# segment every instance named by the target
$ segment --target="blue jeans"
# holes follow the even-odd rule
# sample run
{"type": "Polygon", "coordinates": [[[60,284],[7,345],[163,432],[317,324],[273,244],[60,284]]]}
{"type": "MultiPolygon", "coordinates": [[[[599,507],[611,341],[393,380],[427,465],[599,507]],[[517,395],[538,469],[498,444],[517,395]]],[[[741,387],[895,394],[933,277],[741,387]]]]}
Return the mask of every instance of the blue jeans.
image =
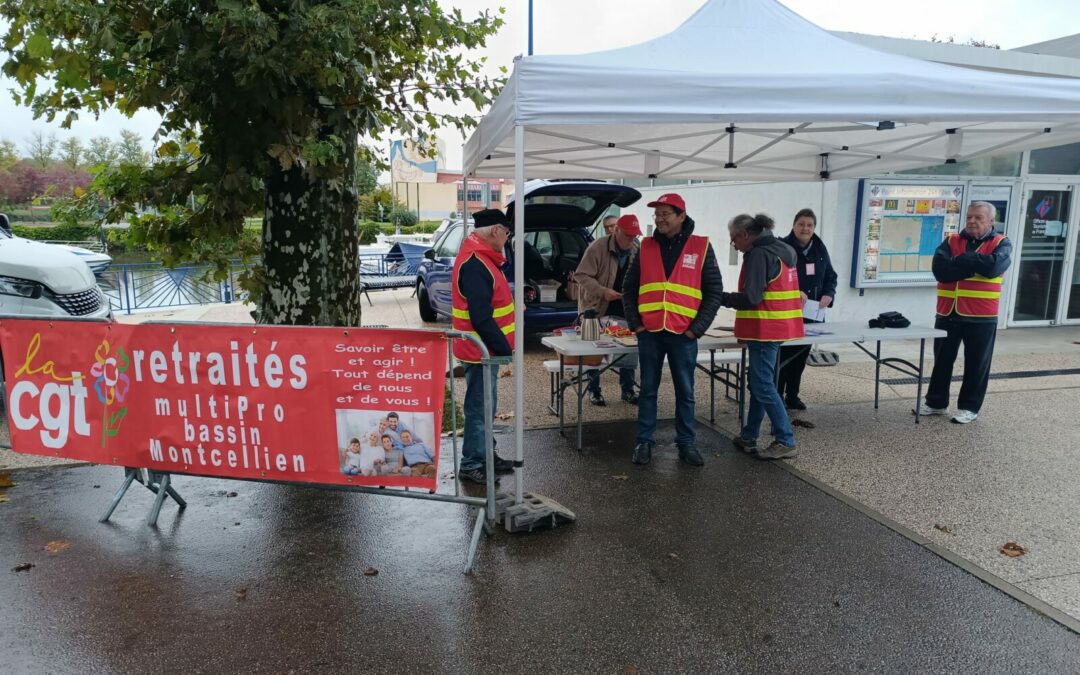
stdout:
{"type": "Polygon", "coordinates": [[[742,438],[748,440],[757,440],[763,419],[767,413],[772,426],[772,434],[776,440],[787,446],[795,446],[795,440],[788,416],[776,385],[776,372],[777,360],[780,344],[775,342],[747,341],[750,398],[747,419],[741,433],[742,438]]]}
{"type": "MultiPolygon", "coordinates": [[[[630,353],[622,356],[618,361],[616,365],[619,375],[620,385],[622,393],[632,393],[635,388],[635,373],[638,363],[638,359],[636,354],[630,353]]],[[[599,395],[601,391],[599,371],[593,370],[585,372],[588,379],[588,392],[599,395]]]]}
{"type": "Polygon", "coordinates": [[[666,354],[673,381],[676,398],[676,445],[689,446],[695,443],[694,417],[695,413],[694,378],[698,349],[696,340],[692,340],[684,335],[663,331],[657,332],[643,331],[638,334],[638,352],[641,375],[641,387],[639,398],[638,443],[653,443],[656,426],[657,410],[657,397],[663,362],[666,354]]]}
{"type": "Polygon", "coordinates": [[[460,471],[470,471],[474,469],[484,469],[486,462],[485,433],[487,426],[493,426],[497,400],[498,364],[489,365],[491,381],[490,402],[490,410],[484,411],[484,367],[477,363],[464,363],[466,388],[463,410],[464,424],[460,471]]]}

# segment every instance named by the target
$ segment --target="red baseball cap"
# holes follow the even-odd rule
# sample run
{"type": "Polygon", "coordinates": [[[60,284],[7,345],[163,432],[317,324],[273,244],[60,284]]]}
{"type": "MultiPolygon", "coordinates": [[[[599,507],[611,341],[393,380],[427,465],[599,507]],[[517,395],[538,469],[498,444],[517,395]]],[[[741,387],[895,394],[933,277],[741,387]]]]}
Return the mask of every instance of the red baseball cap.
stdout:
{"type": "Polygon", "coordinates": [[[671,206],[685,212],[686,208],[684,200],[679,194],[673,193],[667,193],[662,195],[654,201],[647,204],[648,208],[654,208],[660,205],[666,205],[671,206]]]}
{"type": "Polygon", "coordinates": [[[620,216],[616,224],[617,227],[627,233],[633,236],[641,236],[642,234],[638,219],[635,215],[631,214],[620,216]]]}

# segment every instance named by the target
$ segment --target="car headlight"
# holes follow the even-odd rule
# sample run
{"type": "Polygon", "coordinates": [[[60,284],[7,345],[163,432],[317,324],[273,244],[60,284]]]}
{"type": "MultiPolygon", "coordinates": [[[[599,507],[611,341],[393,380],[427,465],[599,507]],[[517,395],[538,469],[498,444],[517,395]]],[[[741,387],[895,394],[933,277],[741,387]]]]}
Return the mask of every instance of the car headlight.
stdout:
{"type": "Polygon", "coordinates": [[[35,282],[28,280],[12,277],[0,276],[0,294],[4,294],[33,299],[39,298],[42,293],[42,286],[35,282]]]}

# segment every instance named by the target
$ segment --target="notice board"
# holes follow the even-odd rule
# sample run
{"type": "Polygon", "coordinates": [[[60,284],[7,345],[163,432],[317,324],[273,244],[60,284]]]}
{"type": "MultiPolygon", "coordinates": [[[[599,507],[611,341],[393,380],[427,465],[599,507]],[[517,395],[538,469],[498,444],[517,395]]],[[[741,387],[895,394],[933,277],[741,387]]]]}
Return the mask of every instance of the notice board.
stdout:
{"type": "Polygon", "coordinates": [[[879,286],[897,287],[931,285],[935,283],[931,268],[934,251],[944,238],[962,228],[962,209],[968,184],[964,181],[925,183],[918,183],[882,180],[862,180],[860,184],[857,212],[857,222],[851,286],[859,288],[879,286]]]}

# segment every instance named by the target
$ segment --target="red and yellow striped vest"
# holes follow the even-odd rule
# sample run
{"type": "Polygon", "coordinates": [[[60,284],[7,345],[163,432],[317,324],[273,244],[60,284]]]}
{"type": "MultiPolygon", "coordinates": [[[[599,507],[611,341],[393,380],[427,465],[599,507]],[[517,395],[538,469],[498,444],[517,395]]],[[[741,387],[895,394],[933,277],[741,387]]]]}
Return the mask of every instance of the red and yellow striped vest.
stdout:
{"type": "MultiPolygon", "coordinates": [[[[491,304],[494,320],[508,340],[512,351],[514,347],[515,322],[513,297],[508,283],[500,268],[505,259],[503,255],[492,248],[472,232],[464,241],[455,261],[452,273],[452,327],[456,330],[469,333],[479,337],[473,326],[469,315],[467,298],[460,291],[458,281],[460,267],[469,259],[475,256],[485,267],[493,278],[493,292],[491,304]]],[[[453,343],[453,354],[460,362],[479,363],[482,357],[480,350],[473,342],[463,339],[455,339],[453,343]]]]}
{"type": "MultiPolygon", "coordinates": [[[[737,310],[734,331],[736,339],[746,341],[787,341],[801,338],[805,335],[802,318],[802,303],[796,269],[779,260],[780,268],[778,275],[769,281],[763,294],[763,301],[750,310],[737,310]]],[[[739,293],[744,292],[745,265],[740,272],[738,287],[739,293]]]]}
{"type": "MultiPolygon", "coordinates": [[[[957,282],[937,283],[937,316],[949,316],[954,310],[957,315],[973,317],[994,317],[998,315],[1003,276],[990,278],[977,274],[957,282]]],[[[951,234],[949,240],[950,253],[953,258],[966,252],[966,241],[958,234],[951,234]]],[[[975,251],[979,254],[991,254],[1005,237],[1000,234],[996,234],[981,244],[975,251]]]]}
{"type": "Polygon", "coordinates": [[[670,277],[666,276],[659,244],[651,237],[642,240],[640,251],[640,279],[638,308],[644,328],[651,332],[667,331],[678,334],[685,333],[696,317],[701,303],[702,273],[709,240],[705,236],[689,235],[670,277]]]}

